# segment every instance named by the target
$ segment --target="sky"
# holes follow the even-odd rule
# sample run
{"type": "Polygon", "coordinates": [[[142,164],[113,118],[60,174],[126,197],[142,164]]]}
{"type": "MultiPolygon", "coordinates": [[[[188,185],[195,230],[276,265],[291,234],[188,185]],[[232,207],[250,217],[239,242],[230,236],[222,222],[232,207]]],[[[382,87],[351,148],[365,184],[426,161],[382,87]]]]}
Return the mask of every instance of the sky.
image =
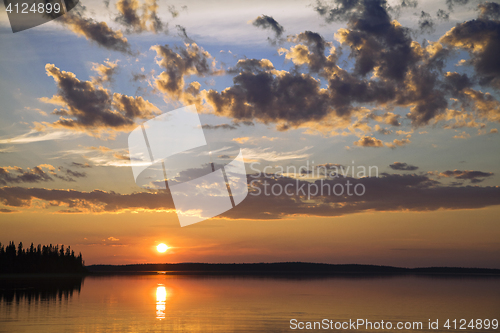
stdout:
{"type": "MultiPolygon", "coordinates": [[[[458,0],[426,1],[339,0],[329,1],[215,1],[185,1],[128,0],[104,1],[81,1],[69,13],[36,27],[13,34],[5,7],[0,8],[0,243],[68,244],[90,264],[119,264],[165,262],[258,262],[297,261],[405,266],[456,266],[500,268],[499,182],[500,62],[500,5],[496,2],[458,0]],[[249,193],[243,202],[219,216],[181,228],[171,193],[154,185],[165,180],[161,176],[143,187],[135,181],[131,166],[138,162],[128,154],[128,136],[136,127],[162,114],[189,105],[196,106],[206,141],[223,150],[214,150],[215,165],[224,165],[235,157],[234,148],[239,146],[245,161],[249,193]],[[348,182],[363,187],[363,195],[302,193],[299,189],[322,184],[345,189],[348,182]],[[283,189],[288,185],[292,195],[269,193],[269,189],[283,189]],[[156,246],[163,242],[171,248],[165,253],[157,253],[156,246]]],[[[194,167],[169,173],[172,180],[181,182],[200,173],[194,167]]]]}

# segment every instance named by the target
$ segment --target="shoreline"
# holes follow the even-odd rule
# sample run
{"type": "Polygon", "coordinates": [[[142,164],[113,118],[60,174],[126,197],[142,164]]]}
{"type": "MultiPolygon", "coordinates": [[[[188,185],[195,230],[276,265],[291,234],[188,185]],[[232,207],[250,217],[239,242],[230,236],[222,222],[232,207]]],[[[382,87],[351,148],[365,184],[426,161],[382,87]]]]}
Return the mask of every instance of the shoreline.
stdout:
{"type": "Polygon", "coordinates": [[[289,263],[283,263],[216,264],[202,263],[148,264],[114,265],[94,265],[86,266],[86,272],[70,273],[0,273],[0,279],[29,278],[80,278],[96,276],[157,275],[164,275],[175,276],[179,275],[202,276],[221,276],[288,277],[294,278],[321,277],[359,277],[420,276],[451,276],[458,277],[463,276],[470,277],[477,276],[500,277],[500,269],[449,267],[433,267],[409,268],[388,266],[345,264],[328,264],[295,262],[289,263]]]}

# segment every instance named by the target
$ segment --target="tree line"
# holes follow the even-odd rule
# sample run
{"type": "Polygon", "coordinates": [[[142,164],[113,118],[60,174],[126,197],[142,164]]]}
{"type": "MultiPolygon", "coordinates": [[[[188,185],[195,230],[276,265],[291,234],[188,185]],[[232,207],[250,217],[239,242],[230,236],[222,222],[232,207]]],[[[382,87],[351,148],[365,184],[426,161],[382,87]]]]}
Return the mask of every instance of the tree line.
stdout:
{"type": "Polygon", "coordinates": [[[5,248],[0,242],[0,274],[4,273],[81,273],[86,271],[81,253],[77,257],[74,252],[69,246],[65,249],[64,245],[51,245],[45,246],[39,245],[35,247],[32,242],[30,247],[25,249],[21,241],[16,248],[15,243],[11,241],[5,248]]]}

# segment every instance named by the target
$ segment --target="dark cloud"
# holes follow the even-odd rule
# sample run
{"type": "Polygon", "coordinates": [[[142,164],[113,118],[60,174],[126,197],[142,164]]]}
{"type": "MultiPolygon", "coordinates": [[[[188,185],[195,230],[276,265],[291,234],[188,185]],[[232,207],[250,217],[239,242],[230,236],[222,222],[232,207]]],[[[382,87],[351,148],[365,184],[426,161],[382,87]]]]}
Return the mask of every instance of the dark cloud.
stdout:
{"type": "Polygon", "coordinates": [[[186,28],[180,25],[176,25],[176,27],[178,31],[178,35],[187,43],[193,43],[194,41],[187,35],[186,28]]]}
{"type": "Polygon", "coordinates": [[[60,109],[53,112],[61,118],[50,126],[62,127],[85,131],[93,134],[98,135],[100,131],[119,130],[127,130],[131,128],[135,119],[143,119],[150,118],[159,111],[156,107],[141,97],[136,98],[116,93],[112,95],[108,90],[95,86],[91,81],[80,81],[73,73],[63,71],[51,64],[46,64],[47,75],[51,76],[55,81],[58,87],[58,93],[49,99],[45,98],[41,101],[64,106],[60,109]]]}
{"type": "MultiPolygon", "coordinates": [[[[491,71],[484,70],[480,79],[470,78],[464,74],[443,73],[453,47],[465,48],[458,40],[455,45],[444,37],[438,42],[424,42],[420,44],[412,39],[412,30],[403,26],[390,16],[392,10],[384,0],[338,0],[330,4],[317,3],[316,10],[327,22],[338,21],[347,21],[347,27],[338,30],[334,37],[341,43],[342,48],[337,49],[320,35],[309,30],[287,38],[294,46],[277,50],[295,65],[291,71],[278,71],[268,59],[244,59],[225,71],[215,69],[213,56],[193,43],[183,49],[157,45],[151,48],[157,52],[158,64],[165,69],[155,78],[156,88],[171,98],[186,104],[192,104],[213,110],[216,115],[229,117],[236,121],[258,121],[264,123],[275,123],[279,131],[302,126],[324,129],[329,126],[333,129],[349,126],[353,116],[357,116],[359,124],[367,124],[370,118],[394,126],[399,126],[402,120],[400,115],[372,118],[372,113],[361,112],[367,105],[390,109],[396,107],[409,108],[410,112],[406,115],[414,127],[423,126],[443,120],[448,113],[450,97],[463,103],[465,107],[485,110],[492,96],[470,89],[472,83],[490,81],[494,83],[495,69],[491,71]],[[200,90],[201,83],[194,81],[186,85],[186,77],[191,75],[202,76],[223,74],[233,74],[233,85],[221,91],[211,90],[200,90]],[[343,47],[349,50],[349,56],[354,62],[352,70],[341,69],[336,62],[343,47]]],[[[486,15],[492,19],[496,7],[485,4],[478,20],[493,25],[496,21],[486,20],[486,15]]],[[[470,46],[476,71],[480,71],[482,49],[475,44],[470,46]]],[[[429,13],[420,12],[422,29],[429,31],[434,27],[429,13]]],[[[263,16],[254,24],[272,29],[270,17],[263,16]]],[[[384,144],[392,148],[410,143],[409,137],[384,144]]],[[[403,8],[415,8],[416,2],[404,1],[397,5],[403,8]]],[[[499,62],[492,59],[494,52],[488,52],[489,67],[499,62]]],[[[499,38],[491,32],[492,37],[487,34],[477,40],[499,38]]],[[[495,119],[490,111],[487,119],[495,119]]],[[[363,141],[358,141],[358,145],[364,146],[363,141]]],[[[487,113],[476,111],[478,115],[487,113]]]]}
{"type": "Polygon", "coordinates": [[[480,19],[489,20],[494,20],[498,21],[500,18],[500,4],[492,2],[486,2],[478,5],[479,12],[479,17],[480,19]]]}
{"type": "Polygon", "coordinates": [[[147,75],[143,73],[132,73],[132,81],[136,82],[139,81],[143,81],[147,79],[147,75]]]}
{"type": "Polygon", "coordinates": [[[446,46],[467,50],[471,57],[469,62],[474,66],[475,71],[479,78],[480,84],[485,85],[490,85],[497,89],[500,89],[500,57],[498,57],[500,50],[500,21],[498,20],[500,16],[500,5],[492,3],[485,3],[479,5],[480,14],[478,19],[473,20],[458,24],[444,35],[439,41],[446,46]]]}
{"type": "Polygon", "coordinates": [[[393,164],[389,165],[390,168],[394,170],[411,171],[417,170],[419,168],[416,166],[410,165],[406,163],[398,162],[394,162],[393,164]]]}
{"type": "Polygon", "coordinates": [[[404,8],[416,8],[418,5],[418,1],[414,0],[401,0],[400,6],[404,8]]]}
{"type": "Polygon", "coordinates": [[[449,19],[449,13],[444,11],[445,10],[439,9],[436,14],[437,18],[446,21],[450,20],[449,19]]]}
{"type": "Polygon", "coordinates": [[[420,32],[426,33],[432,33],[435,29],[435,25],[430,14],[426,12],[422,11],[421,12],[418,23],[420,32]]]}
{"type": "MultiPolygon", "coordinates": [[[[444,186],[424,175],[406,174],[383,174],[379,177],[368,177],[359,179],[341,176],[333,179],[318,180],[313,183],[286,177],[278,177],[249,175],[248,179],[251,183],[249,195],[239,206],[225,213],[221,217],[237,219],[277,219],[300,215],[307,216],[338,216],[369,211],[431,211],[441,209],[470,209],[481,208],[500,204],[500,187],[462,186],[444,186]],[[347,187],[350,186],[350,194],[356,184],[362,184],[366,192],[360,196],[347,194],[347,187]],[[290,195],[283,194],[278,196],[270,195],[272,187],[286,189],[290,195]],[[327,191],[325,184],[331,189],[337,184],[337,194],[341,185],[345,190],[341,196],[327,191]],[[309,185],[313,192],[316,185],[318,193],[308,198],[307,194],[309,185]]],[[[116,212],[149,210],[154,211],[174,210],[174,206],[170,194],[165,191],[157,192],[143,192],[128,194],[122,194],[97,190],[86,192],[71,190],[55,190],[40,188],[5,187],[0,189],[0,201],[7,209],[15,207],[31,207],[34,199],[52,203],[52,207],[60,206],[63,210],[72,209],[84,212],[116,212]]]]}
{"type": "Polygon", "coordinates": [[[92,166],[88,163],[83,163],[73,162],[72,161],[71,166],[79,168],[91,168],[92,166]]]}
{"type": "Polygon", "coordinates": [[[281,130],[298,127],[308,122],[324,120],[328,118],[333,122],[337,122],[338,126],[345,126],[352,113],[359,109],[351,105],[355,103],[387,103],[394,99],[396,94],[395,85],[382,81],[369,81],[365,79],[360,79],[335,66],[335,74],[329,77],[327,89],[321,87],[321,81],[315,78],[311,74],[292,72],[276,71],[269,60],[246,59],[238,62],[236,69],[241,69],[233,79],[234,85],[220,92],[214,90],[204,91],[203,95],[206,101],[214,110],[217,115],[226,116],[238,120],[255,120],[265,123],[277,123],[277,128],[281,130]]]}
{"type": "Polygon", "coordinates": [[[262,15],[258,17],[251,23],[255,26],[264,29],[270,29],[274,32],[275,36],[275,38],[273,39],[269,38],[270,42],[274,44],[279,40],[282,35],[284,31],[284,27],[279,24],[274,18],[266,15],[262,15]]]}
{"type": "Polygon", "coordinates": [[[314,8],[320,15],[325,17],[326,21],[330,23],[336,21],[344,21],[349,18],[349,15],[352,15],[352,11],[356,9],[359,4],[359,0],[335,0],[334,2],[335,6],[331,6],[327,4],[323,4],[322,2],[318,0],[314,8]]]}
{"type": "Polygon", "coordinates": [[[233,74],[237,74],[241,72],[257,72],[270,71],[275,69],[273,64],[267,59],[240,59],[234,67],[228,69],[227,72],[233,74]]]}
{"type": "Polygon", "coordinates": [[[465,5],[470,1],[468,0],[446,0],[446,5],[447,5],[449,10],[452,11],[453,11],[455,5],[461,6],[465,5]]]}
{"type": "Polygon", "coordinates": [[[127,40],[120,31],[115,31],[108,26],[105,22],[97,22],[91,18],[86,18],[77,12],[72,11],[58,18],[58,21],[66,25],[69,29],[75,33],[83,36],[87,39],[92,41],[99,45],[108,49],[125,53],[132,54],[131,48],[127,40]]]}
{"type": "Polygon", "coordinates": [[[203,127],[201,128],[210,130],[223,129],[233,130],[238,129],[236,128],[239,127],[234,124],[229,124],[226,123],[224,124],[213,125],[207,124],[201,126],[203,127]]]}
{"type": "MultiPolygon", "coordinates": [[[[306,121],[321,119],[331,111],[328,91],[321,88],[319,81],[307,74],[297,75],[286,72],[278,74],[271,70],[265,70],[261,68],[250,71],[243,71],[233,78],[234,85],[220,92],[210,90],[206,92],[205,99],[218,115],[230,117],[239,121],[244,120],[248,121],[257,120],[264,123],[275,122],[280,122],[286,126],[298,126],[306,121]]],[[[268,60],[266,64],[272,66],[268,60]]]]}
{"type": "Polygon", "coordinates": [[[77,178],[83,178],[87,176],[88,175],[84,172],[73,171],[69,169],[66,169],[66,172],[69,176],[77,178]]]}
{"type": "Polygon", "coordinates": [[[89,192],[82,192],[74,190],[65,190],[38,188],[4,187],[0,189],[0,200],[4,205],[12,207],[29,207],[33,199],[37,199],[51,202],[53,206],[65,206],[74,209],[78,209],[89,212],[114,212],[131,209],[130,210],[143,209],[147,210],[172,209],[174,208],[172,200],[168,193],[160,193],[146,192],[127,194],[121,194],[96,190],[89,192]]]}
{"type": "Polygon", "coordinates": [[[406,28],[394,23],[387,11],[387,4],[381,0],[360,0],[354,10],[349,11],[347,29],[340,29],[338,33],[338,37],[342,43],[348,45],[351,49],[351,55],[355,60],[355,65],[354,72],[358,75],[364,76],[378,68],[377,75],[385,79],[395,80],[401,82],[405,77],[412,64],[419,60],[420,56],[415,51],[412,47],[412,40],[410,36],[410,29],[406,28]]]}
{"type": "Polygon", "coordinates": [[[141,5],[138,0],[118,0],[116,3],[116,7],[119,13],[119,14],[115,19],[115,21],[125,26],[129,32],[134,32],[139,33],[145,31],[150,31],[154,33],[158,33],[164,31],[165,25],[158,16],[158,5],[156,0],[147,0],[141,5]],[[138,11],[142,9],[142,14],[138,11]]]}
{"type": "Polygon", "coordinates": [[[392,130],[386,129],[388,128],[383,128],[379,127],[377,130],[377,132],[384,135],[388,135],[392,133],[392,130]]]}
{"type": "MultiPolygon", "coordinates": [[[[432,119],[446,110],[447,104],[447,99],[444,91],[440,89],[440,76],[449,52],[445,49],[434,44],[429,47],[423,48],[420,44],[413,41],[411,37],[411,29],[402,26],[390,17],[388,4],[382,0],[356,0],[351,1],[335,1],[335,7],[325,10],[329,6],[324,5],[319,13],[323,15],[327,22],[338,20],[347,21],[347,29],[339,29],[335,37],[344,45],[351,49],[350,57],[354,59],[354,69],[352,73],[343,72],[340,76],[338,70],[332,72],[334,79],[330,78],[330,88],[333,93],[339,87],[348,94],[339,94],[336,99],[337,106],[348,111],[353,103],[370,103],[374,102],[380,105],[390,104],[400,106],[411,107],[409,117],[415,126],[425,125],[432,119]],[[370,87],[373,93],[366,95],[356,93],[359,88],[370,87]],[[362,80],[369,75],[376,79],[362,80]]],[[[430,22],[423,22],[431,16],[424,12],[422,26],[430,28],[430,22]]]]}
{"type": "Polygon", "coordinates": [[[467,74],[460,74],[456,72],[447,72],[445,76],[444,84],[447,91],[449,91],[452,96],[456,98],[462,98],[464,97],[463,93],[466,88],[470,88],[474,83],[467,74]]]}
{"type": "Polygon", "coordinates": [[[252,194],[258,194],[256,187],[261,190],[260,195],[255,196],[251,195],[239,206],[223,215],[233,218],[259,218],[264,219],[281,218],[292,215],[337,216],[366,211],[397,211],[401,210],[422,211],[428,211],[440,209],[461,209],[485,207],[500,204],[500,189],[496,187],[443,187],[426,176],[416,175],[394,175],[384,174],[380,177],[357,179],[340,177],[334,180],[315,181],[319,190],[318,195],[314,197],[314,204],[307,200],[307,194],[303,195],[299,190],[301,186],[308,188],[309,182],[284,177],[275,179],[267,178],[254,183],[255,187],[251,188],[252,194]],[[354,195],[350,196],[345,193],[341,196],[329,195],[325,187],[321,196],[321,185],[328,184],[331,189],[337,184],[347,185],[348,180],[353,187],[357,184],[363,184],[366,190],[365,194],[361,196],[354,195]],[[283,188],[288,185],[288,192],[295,194],[290,196],[283,195],[279,196],[265,195],[264,181],[268,181],[267,192],[276,184],[283,188]],[[478,197],[469,197],[476,194],[478,197]]]}
{"type": "Polygon", "coordinates": [[[230,124],[225,123],[221,124],[214,125],[206,124],[202,125],[203,130],[204,129],[213,130],[222,129],[231,130],[235,130],[242,125],[249,126],[254,126],[254,123],[250,121],[242,121],[238,122],[234,122],[230,124]]]}
{"type": "Polygon", "coordinates": [[[473,183],[477,183],[482,182],[485,178],[493,176],[494,174],[490,172],[486,172],[469,170],[461,171],[463,170],[448,170],[443,172],[442,172],[437,176],[446,177],[452,177],[459,180],[470,180],[472,184],[473,183]]]}
{"type": "Polygon", "coordinates": [[[169,13],[171,14],[173,18],[177,17],[179,15],[179,11],[176,9],[174,5],[169,5],[168,8],[169,13]]]}
{"type": "Polygon", "coordinates": [[[12,167],[0,167],[0,185],[27,183],[35,183],[53,181],[54,177],[69,182],[74,182],[75,180],[70,177],[81,178],[86,177],[86,173],[82,173],[66,169],[66,175],[58,173],[64,170],[62,167],[56,168],[51,165],[43,164],[35,167],[24,169],[16,166],[12,167]]]}
{"type": "Polygon", "coordinates": [[[53,178],[39,166],[32,168],[28,168],[26,171],[19,167],[0,167],[0,184],[3,185],[14,183],[35,183],[42,182],[53,181],[53,178]]]}
{"type": "Polygon", "coordinates": [[[399,103],[410,105],[414,105],[410,108],[410,112],[407,116],[411,119],[413,124],[417,126],[427,125],[433,118],[445,111],[448,105],[448,102],[444,93],[440,88],[439,72],[430,70],[425,67],[423,67],[415,70],[412,74],[410,83],[406,90],[402,91],[399,97],[399,103]]]}

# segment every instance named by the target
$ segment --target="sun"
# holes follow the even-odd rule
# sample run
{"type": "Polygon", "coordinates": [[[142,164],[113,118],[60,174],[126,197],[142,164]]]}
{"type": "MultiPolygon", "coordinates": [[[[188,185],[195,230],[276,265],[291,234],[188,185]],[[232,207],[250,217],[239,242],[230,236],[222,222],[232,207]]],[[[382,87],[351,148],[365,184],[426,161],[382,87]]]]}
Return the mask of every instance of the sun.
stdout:
{"type": "Polygon", "coordinates": [[[158,245],[157,244],[157,248],[156,246],[158,252],[162,253],[166,252],[169,248],[166,244],[162,243],[158,245]]]}

